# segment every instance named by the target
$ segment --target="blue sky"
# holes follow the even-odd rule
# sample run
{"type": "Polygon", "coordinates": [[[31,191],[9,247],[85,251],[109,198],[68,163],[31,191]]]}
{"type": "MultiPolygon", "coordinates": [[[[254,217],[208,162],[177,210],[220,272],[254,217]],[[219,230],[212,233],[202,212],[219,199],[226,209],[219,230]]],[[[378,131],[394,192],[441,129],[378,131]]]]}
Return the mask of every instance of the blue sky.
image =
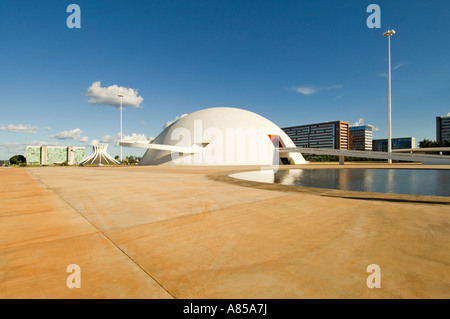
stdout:
{"type": "MultiPolygon", "coordinates": [[[[392,137],[414,136],[417,142],[425,138],[435,140],[435,117],[450,113],[450,2],[442,0],[428,2],[412,0],[380,1],[343,0],[299,1],[201,0],[197,1],[91,0],[42,0],[38,1],[2,0],[0,4],[0,82],[1,103],[0,124],[0,160],[24,153],[26,145],[88,146],[94,140],[110,142],[109,153],[116,156],[120,152],[113,142],[120,129],[119,109],[110,105],[92,104],[84,94],[95,81],[103,88],[117,86],[130,89],[143,99],[139,107],[126,107],[123,111],[123,135],[149,138],[157,136],[165,124],[178,116],[205,108],[222,106],[243,108],[260,114],[281,127],[337,120],[370,124],[377,128],[373,138],[387,138],[388,43],[383,34],[389,26],[398,32],[392,38],[392,137]],[[70,14],[65,11],[72,2],[80,6],[81,12],[81,28],[69,29],[65,23],[70,14]],[[366,11],[368,4],[378,4],[381,9],[381,28],[367,28],[366,21],[369,15],[366,11]]],[[[142,155],[144,150],[124,148],[124,155],[142,155]]]]}

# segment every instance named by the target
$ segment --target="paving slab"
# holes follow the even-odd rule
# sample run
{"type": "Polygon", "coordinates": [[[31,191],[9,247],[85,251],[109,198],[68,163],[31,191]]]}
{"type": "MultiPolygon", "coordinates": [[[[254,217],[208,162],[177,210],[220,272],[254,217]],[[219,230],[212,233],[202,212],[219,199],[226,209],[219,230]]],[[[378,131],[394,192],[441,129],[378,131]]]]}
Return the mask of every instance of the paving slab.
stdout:
{"type": "Polygon", "coordinates": [[[43,187],[34,181],[25,169],[0,169],[1,190],[0,199],[0,298],[167,298],[173,298],[164,289],[101,232],[52,191],[43,187]],[[77,264],[81,271],[81,289],[68,287],[66,281],[73,272],[67,272],[67,267],[72,264],[77,264]]]}

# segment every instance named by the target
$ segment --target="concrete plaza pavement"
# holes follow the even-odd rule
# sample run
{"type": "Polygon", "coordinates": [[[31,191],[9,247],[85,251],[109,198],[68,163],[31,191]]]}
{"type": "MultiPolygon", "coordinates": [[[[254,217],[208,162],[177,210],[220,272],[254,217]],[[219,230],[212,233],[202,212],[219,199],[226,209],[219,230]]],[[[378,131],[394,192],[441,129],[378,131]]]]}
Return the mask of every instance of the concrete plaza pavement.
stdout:
{"type": "MultiPolygon", "coordinates": [[[[0,298],[319,298],[450,298],[450,205],[445,203],[400,202],[326,196],[316,192],[257,188],[237,183],[228,183],[212,177],[240,169],[248,171],[251,167],[105,166],[101,167],[60,167],[0,168],[0,298]],[[381,271],[381,288],[369,289],[366,284],[370,264],[379,264],[381,271]],[[66,267],[71,264],[80,265],[81,288],[68,288],[66,282],[69,274],[66,267]]],[[[310,164],[301,168],[339,167],[310,164]]]]}

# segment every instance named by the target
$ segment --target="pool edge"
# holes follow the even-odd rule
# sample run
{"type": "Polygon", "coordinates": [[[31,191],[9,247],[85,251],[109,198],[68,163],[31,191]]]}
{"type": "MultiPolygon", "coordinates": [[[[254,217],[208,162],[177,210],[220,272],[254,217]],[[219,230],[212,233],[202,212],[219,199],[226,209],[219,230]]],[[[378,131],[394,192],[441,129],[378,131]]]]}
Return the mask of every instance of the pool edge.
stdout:
{"type": "MultiPolygon", "coordinates": [[[[206,175],[206,178],[216,181],[244,187],[248,187],[265,190],[298,193],[306,193],[319,196],[351,199],[368,200],[374,200],[396,202],[403,202],[425,204],[450,205],[450,197],[441,196],[419,195],[393,194],[343,190],[297,186],[286,185],[258,182],[240,179],[228,176],[237,173],[255,171],[255,169],[242,169],[223,172],[219,172],[206,175]]],[[[280,170],[294,169],[299,168],[297,165],[295,167],[289,166],[277,168],[280,170]]],[[[441,168],[418,167],[414,165],[414,169],[443,169],[441,168]]],[[[314,167],[314,169],[328,169],[331,167],[314,167]]],[[[356,168],[346,166],[337,168],[356,168]]],[[[375,168],[370,166],[364,168],[375,168]]],[[[394,167],[397,168],[407,168],[405,167],[394,167]]],[[[395,168],[391,166],[385,168],[395,168]]],[[[362,165],[357,168],[363,168],[362,165]]],[[[309,167],[305,169],[310,169],[313,167],[309,167]]]]}

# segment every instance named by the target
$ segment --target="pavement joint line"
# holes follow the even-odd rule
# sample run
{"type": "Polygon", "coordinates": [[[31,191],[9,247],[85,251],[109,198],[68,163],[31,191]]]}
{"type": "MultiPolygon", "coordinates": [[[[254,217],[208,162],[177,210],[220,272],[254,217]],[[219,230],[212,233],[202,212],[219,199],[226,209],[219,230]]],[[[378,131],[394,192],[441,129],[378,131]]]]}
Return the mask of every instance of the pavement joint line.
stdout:
{"type": "MultiPolygon", "coordinates": [[[[157,284],[168,294],[174,299],[178,299],[168,290],[145,269],[129,255],[117,244],[101,230],[94,224],[82,214],[67,201],[51,188],[51,187],[41,180],[34,176],[31,177],[35,180],[38,179],[41,184],[43,185],[54,194],[64,202],[70,207],[93,227],[112,244],[120,251],[131,261],[157,284]]],[[[27,171],[28,174],[31,175],[28,170],[27,171]]]]}
{"type": "Polygon", "coordinates": [[[22,249],[21,247],[27,246],[28,247],[38,246],[43,244],[47,244],[53,242],[58,242],[67,240],[77,238],[98,234],[97,230],[96,232],[88,233],[72,236],[46,240],[42,241],[36,241],[36,239],[30,240],[28,240],[21,242],[11,244],[3,245],[0,246],[0,249],[5,250],[18,249],[22,249]]]}

